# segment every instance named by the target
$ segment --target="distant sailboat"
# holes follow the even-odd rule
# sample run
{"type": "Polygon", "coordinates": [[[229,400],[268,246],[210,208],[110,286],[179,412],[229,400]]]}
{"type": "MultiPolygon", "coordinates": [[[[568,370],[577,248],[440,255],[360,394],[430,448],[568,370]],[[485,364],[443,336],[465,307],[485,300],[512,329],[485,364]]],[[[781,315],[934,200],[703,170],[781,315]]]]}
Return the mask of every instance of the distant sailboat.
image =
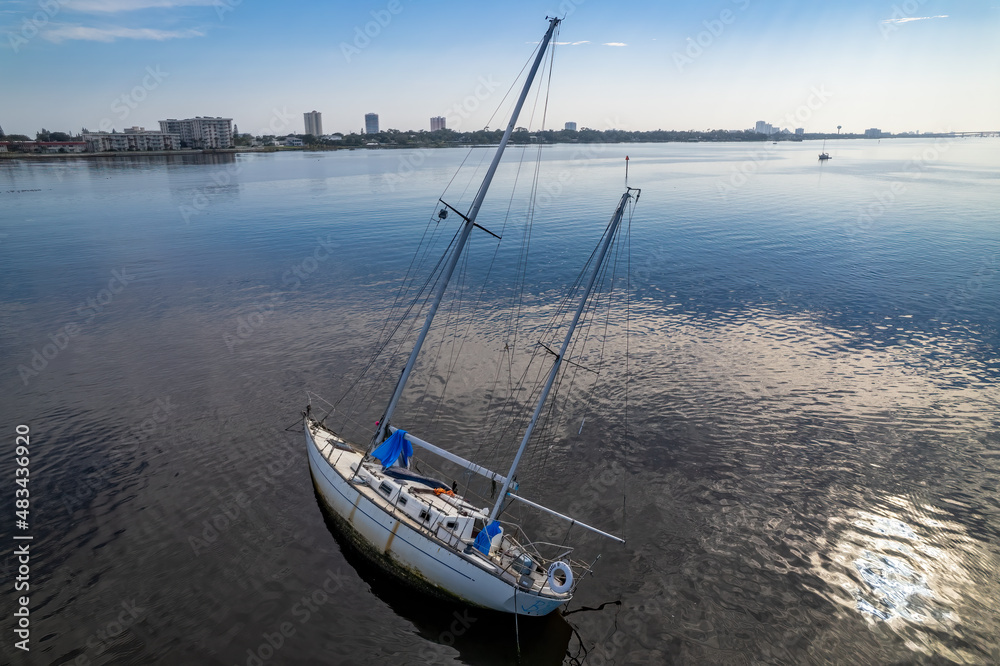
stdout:
{"type": "Polygon", "coordinates": [[[825,151],[825,138],[824,140],[823,147],[822,151],[823,150],[824,151],[819,154],[819,160],[823,161],[831,159],[831,156],[827,153],[825,151]]]}

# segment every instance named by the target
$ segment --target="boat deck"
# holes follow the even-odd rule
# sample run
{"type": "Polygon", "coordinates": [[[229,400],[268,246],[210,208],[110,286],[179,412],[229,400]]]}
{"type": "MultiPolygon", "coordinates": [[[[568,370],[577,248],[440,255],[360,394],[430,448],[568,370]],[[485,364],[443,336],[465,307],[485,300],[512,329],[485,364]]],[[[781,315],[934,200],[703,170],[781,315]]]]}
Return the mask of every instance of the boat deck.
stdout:
{"type": "Polygon", "coordinates": [[[484,571],[524,590],[551,597],[571,597],[571,592],[560,594],[550,590],[547,571],[509,535],[505,534],[499,547],[489,556],[472,547],[475,535],[474,522],[486,525],[490,509],[475,507],[460,496],[420,481],[396,477],[383,473],[379,463],[362,462],[364,456],[349,443],[331,432],[312,426],[310,431],[321,455],[342,478],[351,482],[353,487],[395,519],[428,537],[440,547],[445,548],[474,563],[484,571]],[[525,555],[532,557],[530,569],[522,562],[525,555]],[[456,528],[446,528],[453,520],[456,528]]]}

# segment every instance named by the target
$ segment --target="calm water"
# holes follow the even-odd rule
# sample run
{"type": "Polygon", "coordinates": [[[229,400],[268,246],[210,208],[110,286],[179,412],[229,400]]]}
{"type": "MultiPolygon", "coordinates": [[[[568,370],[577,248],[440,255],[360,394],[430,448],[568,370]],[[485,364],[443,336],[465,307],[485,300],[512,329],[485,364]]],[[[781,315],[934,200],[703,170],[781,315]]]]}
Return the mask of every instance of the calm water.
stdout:
{"type": "MultiPolygon", "coordinates": [[[[581,434],[575,421],[551,441],[545,463],[525,470],[524,494],[628,537],[627,546],[582,539],[604,555],[569,609],[601,607],[519,626],[522,663],[1000,663],[1000,177],[1000,139],[842,141],[828,148],[835,159],[819,165],[816,144],[678,144],[544,148],[526,304],[541,313],[575,277],[621,194],[623,155],[631,155],[630,184],[644,189],[632,223],[629,436],[625,439],[622,391],[596,393],[581,434]]],[[[440,194],[468,151],[452,149],[0,163],[0,282],[3,420],[12,446],[16,423],[31,427],[31,657],[12,649],[12,611],[5,611],[3,661],[35,664],[516,663],[514,621],[440,606],[399,594],[334,539],[312,491],[301,433],[285,431],[304,406],[306,389],[339,398],[357,371],[440,194]]],[[[407,419],[415,432],[462,450],[479,426],[474,397],[485,372],[473,362],[466,380],[453,383],[445,409],[431,410],[411,398],[407,419]]],[[[502,228],[518,148],[479,221],[502,228]]],[[[2,527],[5,608],[13,609],[12,517],[2,527]]],[[[482,233],[473,240],[470,275],[495,247],[482,233]]],[[[508,283],[517,265],[501,254],[490,283],[508,283]]],[[[449,202],[469,201],[468,174],[449,188],[449,202]]],[[[14,459],[0,460],[5,496],[13,496],[14,459]]],[[[488,329],[498,297],[484,300],[476,322],[488,329]]],[[[490,333],[474,332],[469,338],[492,354],[490,333]]]]}

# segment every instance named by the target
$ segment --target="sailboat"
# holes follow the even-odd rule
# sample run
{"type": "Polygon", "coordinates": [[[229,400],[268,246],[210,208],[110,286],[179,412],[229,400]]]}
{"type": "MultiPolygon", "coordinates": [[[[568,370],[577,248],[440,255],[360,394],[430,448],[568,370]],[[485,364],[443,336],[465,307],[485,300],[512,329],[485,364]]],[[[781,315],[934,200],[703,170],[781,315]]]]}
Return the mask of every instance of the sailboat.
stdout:
{"type": "Polygon", "coordinates": [[[592,259],[592,268],[559,352],[555,354],[547,378],[508,471],[502,475],[391,425],[394,412],[451,278],[473,229],[477,227],[476,218],[542,59],[560,19],[552,17],[495,154],[469,210],[465,214],[447,206],[462,218],[461,227],[445,255],[434,295],[422,327],[368,447],[363,448],[347,440],[312,414],[311,403],[302,414],[310,471],[317,494],[330,511],[335,525],[360,551],[383,570],[423,592],[476,607],[525,616],[543,616],[570,602],[580,581],[590,573],[594,564],[572,560],[572,548],[557,545],[558,552],[543,554],[543,543],[530,541],[523,526],[503,518],[513,502],[521,503],[623,544],[625,540],[518,495],[517,470],[559,371],[629,202],[638,200],[640,190],[626,186],[592,259]],[[418,473],[410,466],[415,447],[428,451],[500,486],[493,508],[483,508],[457,493],[457,487],[418,473]]]}
{"type": "Polygon", "coordinates": [[[822,146],[822,151],[819,155],[819,161],[823,161],[831,159],[831,156],[827,153],[825,151],[825,140],[824,138],[823,148],[822,146]]]}

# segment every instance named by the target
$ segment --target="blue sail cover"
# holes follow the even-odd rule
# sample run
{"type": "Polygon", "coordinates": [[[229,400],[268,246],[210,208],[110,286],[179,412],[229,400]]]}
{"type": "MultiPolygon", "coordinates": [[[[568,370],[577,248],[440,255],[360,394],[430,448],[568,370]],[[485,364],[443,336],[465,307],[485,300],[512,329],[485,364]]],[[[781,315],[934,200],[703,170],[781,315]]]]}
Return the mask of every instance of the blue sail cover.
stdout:
{"type": "Polygon", "coordinates": [[[478,533],[474,542],[474,547],[485,555],[489,556],[492,538],[501,531],[501,527],[498,521],[494,520],[478,533]]]}
{"type": "Polygon", "coordinates": [[[409,458],[413,456],[413,449],[411,443],[405,439],[406,432],[402,430],[397,430],[377,448],[373,451],[371,455],[382,462],[384,468],[388,468],[397,463],[397,459],[402,458],[400,466],[404,467],[408,467],[409,458]]]}

